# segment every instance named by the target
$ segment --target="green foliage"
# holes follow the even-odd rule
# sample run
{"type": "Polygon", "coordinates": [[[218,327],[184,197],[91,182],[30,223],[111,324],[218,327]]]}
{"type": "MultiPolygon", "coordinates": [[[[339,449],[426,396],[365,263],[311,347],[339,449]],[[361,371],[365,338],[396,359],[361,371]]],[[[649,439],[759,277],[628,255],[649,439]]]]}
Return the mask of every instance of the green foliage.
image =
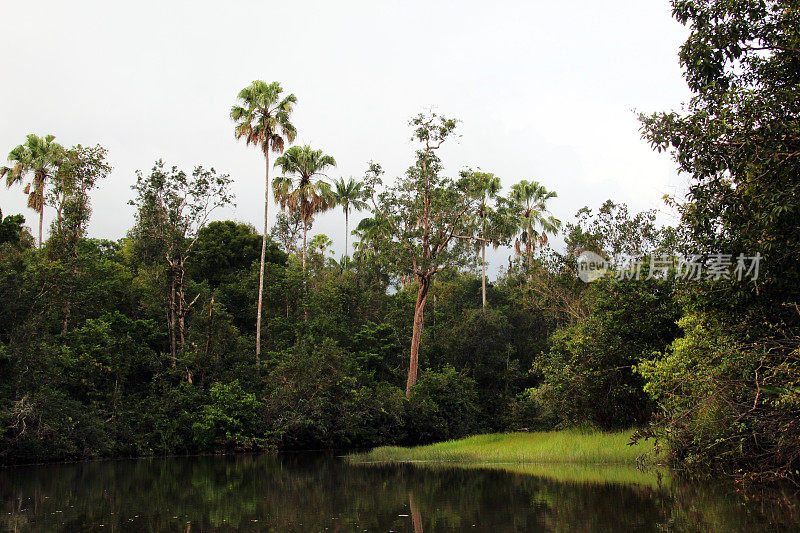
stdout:
{"type": "Polygon", "coordinates": [[[293,142],[296,135],[296,130],[289,120],[297,99],[293,93],[282,98],[283,90],[279,82],[267,83],[257,79],[238,93],[238,103],[230,109],[230,118],[236,122],[235,132],[237,139],[244,138],[247,144],[259,147],[266,156],[271,150],[277,153],[283,152],[285,144],[293,142]]]}
{"type": "Polygon", "coordinates": [[[291,448],[304,447],[327,447],[346,442],[347,421],[351,418],[348,409],[358,388],[358,383],[346,358],[346,354],[332,339],[324,338],[319,341],[306,338],[297,346],[284,353],[270,353],[267,366],[271,368],[266,384],[267,417],[282,446],[291,448]]]}
{"type": "Polygon", "coordinates": [[[523,254],[523,247],[529,265],[536,247],[545,245],[548,240],[548,235],[556,233],[561,225],[560,221],[548,213],[547,202],[558,195],[554,191],[549,191],[542,185],[535,181],[523,180],[513,186],[509,198],[509,205],[513,223],[518,233],[514,248],[518,254],[523,254]]]}
{"type": "Polygon", "coordinates": [[[680,311],[672,298],[672,282],[659,280],[639,281],[624,281],[604,280],[595,283],[592,309],[584,320],[554,333],[548,355],[538,366],[545,380],[538,394],[541,400],[558,418],[563,424],[571,425],[587,423],[606,429],[634,427],[647,421],[653,408],[643,389],[644,381],[633,372],[633,367],[641,360],[668,345],[680,333],[676,324],[680,311]]]}
{"type": "Polygon", "coordinates": [[[466,175],[457,180],[442,175],[442,163],[436,152],[453,134],[457,124],[456,120],[430,113],[417,115],[408,123],[414,130],[414,139],[421,144],[414,165],[408,168],[404,176],[397,178],[392,186],[383,188],[381,166],[373,163],[367,173],[366,186],[376,210],[377,222],[370,229],[370,238],[397,274],[419,277],[423,272],[427,277],[441,270],[457,266],[463,261],[468,248],[463,241],[452,236],[469,234],[471,217],[467,213],[474,212],[479,200],[472,175],[466,175]]]}
{"type": "MultiPolygon", "coordinates": [[[[637,370],[647,380],[646,391],[660,404],[667,415],[666,424],[657,424],[642,434],[657,436],[668,445],[676,462],[700,471],[746,466],[749,472],[758,472],[769,461],[792,469],[796,458],[796,443],[800,433],[795,422],[800,410],[799,366],[796,358],[788,357],[778,367],[768,368],[769,355],[761,344],[750,344],[740,341],[741,337],[728,329],[713,315],[689,314],[682,318],[680,323],[685,333],[662,354],[638,365],[637,370]]],[[[772,349],[784,351],[788,346],[776,343],[772,349]]],[[[797,341],[793,341],[794,354],[798,348],[797,341]]]]}
{"type": "Polygon", "coordinates": [[[208,403],[202,406],[192,427],[195,439],[202,449],[231,450],[229,449],[241,450],[265,446],[266,440],[263,433],[259,434],[259,427],[263,428],[263,405],[257,399],[255,394],[244,391],[237,379],[230,383],[213,383],[208,392],[208,403]]]}
{"type": "Polygon", "coordinates": [[[679,55],[694,96],[683,112],[658,113],[641,116],[643,136],[658,150],[671,150],[680,170],[692,176],[687,204],[681,205],[683,249],[704,259],[716,253],[762,255],[760,277],[743,283],[707,283],[685,288],[682,295],[687,334],[653,362],[641,366],[641,371],[651,382],[647,387],[663,406],[663,415],[649,430],[662,437],[674,451],[676,459],[695,467],[721,469],[736,473],[747,472],[763,480],[797,475],[800,456],[797,445],[797,375],[800,317],[796,310],[800,296],[800,270],[797,266],[800,244],[797,238],[797,221],[800,214],[800,158],[800,128],[798,124],[800,75],[800,12],[794,2],[779,0],[673,0],[674,17],[691,31],[679,55]]]}
{"type": "MultiPolygon", "coordinates": [[[[130,455],[417,444],[489,431],[584,426],[612,429],[640,427],[636,435],[665,443],[675,464],[771,478],[793,476],[800,468],[800,350],[798,204],[798,13],[780,0],[673,0],[675,16],[693,32],[680,53],[690,87],[697,93],[684,112],[642,116],[644,136],[658,149],[672,149],[681,170],[693,175],[687,204],[676,205],[683,216],[680,229],[658,227],[655,210],[631,215],[625,205],[607,201],[596,212],[584,207],[566,227],[566,254],[549,249],[546,242],[562,225],[548,210],[553,193],[537,182],[522,180],[501,198],[499,178],[490,173],[466,170],[454,178],[445,175],[438,151],[454,135],[457,121],[431,113],[415,116],[410,123],[418,148],[413,165],[395,182],[384,187],[380,165],[372,163],[363,182],[338,180],[335,192],[323,178],[335,159],[307,146],[284,149],[297,135],[289,119],[296,100],[276,83],[252,82],[231,110],[237,136],[258,147],[268,160],[271,152],[283,154],[274,162],[286,175],[273,179],[274,196],[283,209],[269,239],[265,213],[265,233],[232,221],[210,222],[211,212],[232,202],[229,176],[199,167],[188,173],[158,161],[148,174],[138,172],[135,186],[136,225],[118,242],[89,239],[86,230],[91,212],[90,191],[110,170],[103,147],[62,149],[49,137],[32,136],[9,156],[13,166],[0,169],[10,187],[30,175],[29,203],[40,215],[47,204],[57,210],[48,242],[36,250],[19,214],[0,220],[0,462],[130,455]],[[608,277],[587,285],[575,278],[576,255],[586,249],[610,258],[624,254],[646,259],[679,250],[704,260],[717,253],[763,255],[764,270],[757,280],[681,283],[667,276],[622,281],[608,277]],[[347,240],[350,209],[366,209],[369,195],[372,209],[352,234],[359,236],[352,261],[332,258],[333,241],[323,233],[307,238],[315,215],[338,204],[345,210],[347,240]],[[486,281],[484,257],[486,245],[508,246],[515,236],[517,257],[495,283],[486,281]]],[[[624,437],[572,439],[589,447],[565,452],[558,433],[509,450],[538,457],[607,458],[598,446],[624,437]]],[[[454,443],[436,451],[452,457],[454,443]]]]}
{"type": "Polygon", "coordinates": [[[402,365],[402,350],[397,331],[389,324],[368,322],[352,337],[352,347],[356,365],[361,373],[377,381],[397,382],[401,377],[395,369],[402,365]]]}
{"type": "MultiPolygon", "coordinates": [[[[249,269],[253,263],[259,259],[262,238],[252,226],[231,221],[213,221],[199,231],[194,248],[194,258],[188,269],[189,275],[198,281],[208,281],[212,287],[217,287],[225,280],[232,278],[235,274],[244,269],[249,269]]],[[[282,265],[286,263],[286,255],[280,251],[275,243],[269,241],[266,253],[266,262],[282,265]]]]}
{"type": "Polygon", "coordinates": [[[479,431],[479,406],[475,382],[459,373],[456,369],[448,365],[440,371],[426,371],[422,373],[410,399],[408,409],[409,437],[412,442],[429,442],[468,435],[479,431]]]}
{"type": "Polygon", "coordinates": [[[655,254],[665,255],[674,251],[674,229],[659,227],[656,223],[656,210],[649,210],[631,215],[626,205],[607,200],[595,213],[587,207],[580,209],[576,215],[576,221],[567,224],[565,229],[568,251],[573,254],[588,250],[611,258],[623,256],[643,256],[655,254]]]}
{"type": "Polygon", "coordinates": [[[1,209],[0,212],[0,245],[7,243],[14,246],[28,247],[32,245],[32,238],[24,226],[25,220],[24,216],[20,214],[14,215],[8,215],[3,218],[1,209]]]}

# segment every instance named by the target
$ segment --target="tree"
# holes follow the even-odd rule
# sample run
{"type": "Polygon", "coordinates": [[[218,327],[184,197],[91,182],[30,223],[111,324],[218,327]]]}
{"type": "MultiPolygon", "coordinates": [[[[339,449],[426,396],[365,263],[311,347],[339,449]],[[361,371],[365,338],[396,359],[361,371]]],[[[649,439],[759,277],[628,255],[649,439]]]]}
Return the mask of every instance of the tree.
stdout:
{"type": "Polygon", "coordinates": [[[426,300],[435,276],[444,269],[452,268],[462,262],[466,251],[466,243],[473,238],[470,232],[470,213],[476,209],[479,199],[469,177],[463,177],[457,181],[441,176],[441,164],[436,152],[454,132],[458,121],[432,113],[424,114],[420,113],[408,123],[415,130],[412,138],[422,145],[416,153],[416,162],[394,185],[381,192],[377,190],[382,184],[380,166],[372,164],[367,175],[367,182],[376,216],[382,222],[373,228],[379,230],[374,236],[379,248],[393,264],[398,274],[413,276],[417,282],[417,296],[415,305],[409,367],[405,394],[409,399],[417,379],[420,343],[426,300]]]}
{"type": "Polygon", "coordinates": [[[528,268],[532,268],[533,253],[537,245],[543,245],[547,243],[549,234],[557,232],[560,226],[560,221],[548,214],[549,210],[547,204],[549,200],[557,196],[556,192],[549,191],[542,185],[535,181],[523,180],[513,186],[509,198],[516,221],[518,237],[515,243],[516,254],[523,254],[522,247],[524,245],[528,268]]]}
{"type": "Polygon", "coordinates": [[[513,218],[509,212],[507,206],[503,204],[498,196],[501,186],[500,178],[491,173],[476,171],[466,171],[461,175],[468,176],[474,183],[475,191],[479,199],[477,210],[474,214],[476,222],[475,239],[481,251],[481,284],[482,306],[485,310],[487,304],[486,293],[486,263],[485,252],[487,243],[491,243],[496,248],[507,241],[515,230],[513,218]],[[490,205],[491,200],[496,201],[494,206],[490,205]]]}
{"type": "Polygon", "coordinates": [[[230,116],[236,123],[235,135],[237,139],[245,138],[247,146],[251,144],[260,148],[264,155],[266,163],[265,180],[264,227],[260,263],[259,288],[256,328],[256,362],[259,362],[261,350],[261,332],[264,268],[267,245],[267,236],[269,229],[268,219],[269,195],[269,152],[282,153],[286,144],[293,142],[296,136],[296,130],[290,121],[290,116],[297,99],[294,94],[281,98],[283,90],[278,82],[267,83],[258,79],[238,93],[238,104],[231,107],[230,116]]]}
{"type": "Polygon", "coordinates": [[[91,213],[89,192],[97,186],[98,181],[106,178],[111,171],[111,167],[106,162],[107,150],[101,146],[87,147],[77,145],[61,153],[59,166],[51,180],[53,185],[46,197],[46,202],[55,207],[57,215],[52,227],[51,238],[60,241],[54,245],[62,247],[62,256],[75,256],[78,241],[86,236],[86,229],[91,213]]]}
{"type": "Polygon", "coordinates": [[[111,168],[106,162],[107,150],[101,146],[87,147],[77,145],[62,153],[58,169],[52,179],[53,185],[45,200],[56,209],[57,215],[51,226],[50,238],[48,242],[48,254],[61,261],[69,273],[62,278],[63,290],[63,313],[62,332],[66,333],[71,317],[79,270],[86,270],[88,266],[80,257],[79,246],[86,237],[88,224],[91,214],[91,205],[89,193],[96,185],[110,173],[111,168]]]}
{"type": "Polygon", "coordinates": [[[664,419],[651,430],[667,440],[679,458],[694,460],[696,464],[753,473],[764,478],[796,476],[800,459],[796,444],[800,435],[800,392],[797,387],[800,364],[800,282],[798,224],[800,217],[800,96],[800,11],[791,0],[672,0],[674,17],[691,30],[679,53],[688,86],[695,94],[683,111],[641,115],[643,136],[659,151],[670,150],[680,170],[691,177],[687,203],[680,207],[684,236],[683,251],[707,261],[718,254],[738,255],[761,256],[761,268],[756,280],[693,283],[686,291],[684,323],[686,336],[644,370],[652,393],[664,407],[664,419]]]}
{"type": "MultiPolygon", "coordinates": [[[[208,281],[212,287],[217,287],[223,282],[249,269],[258,258],[262,238],[252,225],[239,223],[231,221],[213,221],[200,230],[198,239],[194,249],[195,256],[189,271],[193,278],[199,281],[208,281]]],[[[286,257],[275,243],[269,241],[266,256],[266,263],[285,265],[286,257]]]]}
{"type": "Polygon", "coordinates": [[[353,233],[358,237],[358,241],[354,245],[355,251],[354,258],[368,259],[373,260],[377,259],[380,253],[378,248],[382,235],[392,230],[387,220],[379,215],[372,217],[366,217],[360,221],[353,233]]]}
{"type": "Polygon", "coordinates": [[[349,258],[349,216],[350,208],[359,211],[367,208],[368,204],[364,199],[364,183],[355,180],[351,178],[346,182],[343,177],[334,181],[333,200],[337,205],[342,206],[345,216],[345,253],[346,263],[349,258]]]}
{"type": "Polygon", "coordinates": [[[644,390],[644,379],[634,371],[637,364],[649,358],[654,351],[664,350],[681,331],[676,325],[681,310],[673,297],[674,279],[627,280],[603,279],[590,284],[586,316],[572,324],[555,331],[550,340],[550,347],[536,363],[536,367],[542,374],[544,381],[537,394],[545,406],[567,425],[589,423],[605,429],[617,429],[640,426],[648,421],[654,407],[644,390]]]}
{"type": "Polygon", "coordinates": [[[306,271],[307,232],[314,215],[328,209],[334,205],[334,201],[330,185],[319,178],[327,168],[336,165],[335,159],[319,150],[313,150],[310,146],[306,145],[302,147],[296,146],[289,149],[275,161],[275,165],[281,168],[282,172],[289,176],[278,176],[273,181],[273,186],[275,198],[283,210],[287,208],[290,213],[299,213],[303,223],[302,263],[304,276],[306,271]]]}
{"type": "Polygon", "coordinates": [[[187,304],[185,293],[185,270],[201,231],[206,225],[212,212],[217,208],[232,203],[233,196],[229,189],[231,180],[227,174],[219,174],[212,168],[208,170],[198,165],[190,176],[176,167],[166,168],[162,160],[158,160],[148,176],[137,171],[137,182],[132,187],[137,197],[128,203],[138,208],[136,233],[162,254],[168,266],[169,289],[167,299],[167,312],[169,328],[171,364],[176,365],[178,355],[183,353],[185,341],[185,318],[198,297],[187,304]]]}
{"type": "Polygon", "coordinates": [[[291,213],[279,212],[276,218],[276,221],[271,230],[270,234],[273,240],[280,244],[288,255],[294,253],[296,250],[300,232],[303,226],[303,220],[299,212],[291,213]]]}
{"type": "Polygon", "coordinates": [[[42,247],[42,234],[46,184],[57,168],[64,148],[59,144],[54,142],[55,136],[47,135],[43,138],[31,133],[24,144],[19,145],[9,153],[8,160],[13,166],[5,166],[0,168],[0,177],[5,176],[7,188],[21,182],[28,173],[32,174],[32,180],[25,185],[24,192],[28,197],[28,207],[32,209],[39,214],[39,234],[38,238],[39,246],[42,247]]]}
{"type": "Polygon", "coordinates": [[[489,213],[488,200],[496,197],[501,188],[500,179],[492,174],[481,173],[479,177],[480,183],[481,200],[478,212],[480,223],[481,266],[482,292],[482,307],[486,308],[486,261],[485,257],[486,241],[487,237],[486,232],[486,223],[489,213]]]}
{"type": "Polygon", "coordinates": [[[618,204],[607,199],[595,213],[589,207],[583,207],[577,212],[575,221],[566,225],[565,236],[568,252],[573,255],[577,255],[587,249],[609,259],[621,256],[641,256],[657,253],[668,254],[674,251],[674,228],[656,226],[656,209],[639,212],[631,216],[626,203],[618,204]]]}
{"type": "Polygon", "coordinates": [[[15,246],[25,247],[33,245],[33,239],[27,230],[24,225],[25,220],[24,216],[20,214],[14,215],[9,215],[4,218],[0,209],[0,246],[4,243],[9,243],[15,246]]]}

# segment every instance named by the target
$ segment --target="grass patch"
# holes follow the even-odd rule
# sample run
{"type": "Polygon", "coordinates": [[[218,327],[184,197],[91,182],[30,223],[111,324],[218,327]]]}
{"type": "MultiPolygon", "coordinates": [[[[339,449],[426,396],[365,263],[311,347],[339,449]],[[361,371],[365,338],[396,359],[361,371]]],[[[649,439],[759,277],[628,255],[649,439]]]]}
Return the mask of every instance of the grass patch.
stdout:
{"type": "Polygon", "coordinates": [[[429,462],[549,464],[604,465],[636,465],[639,458],[647,457],[647,463],[656,463],[658,458],[653,455],[653,444],[641,441],[633,446],[629,446],[631,431],[611,432],[588,432],[576,430],[526,433],[507,433],[480,435],[417,447],[379,447],[367,453],[348,456],[351,462],[429,462]]]}

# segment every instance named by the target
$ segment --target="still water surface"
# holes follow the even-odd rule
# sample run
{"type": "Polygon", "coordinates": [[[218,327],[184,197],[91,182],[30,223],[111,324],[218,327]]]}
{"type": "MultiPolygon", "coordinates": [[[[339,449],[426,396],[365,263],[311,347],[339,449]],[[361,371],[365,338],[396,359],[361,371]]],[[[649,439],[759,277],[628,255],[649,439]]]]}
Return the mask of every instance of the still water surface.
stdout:
{"type": "Polygon", "coordinates": [[[288,531],[319,532],[545,531],[800,531],[797,501],[786,493],[774,493],[767,499],[742,496],[725,487],[682,483],[654,472],[642,473],[634,469],[516,466],[473,467],[465,469],[438,465],[352,465],[333,455],[300,454],[273,456],[203,457],[103,461],[0,469],[1,531],[288,531]]]}

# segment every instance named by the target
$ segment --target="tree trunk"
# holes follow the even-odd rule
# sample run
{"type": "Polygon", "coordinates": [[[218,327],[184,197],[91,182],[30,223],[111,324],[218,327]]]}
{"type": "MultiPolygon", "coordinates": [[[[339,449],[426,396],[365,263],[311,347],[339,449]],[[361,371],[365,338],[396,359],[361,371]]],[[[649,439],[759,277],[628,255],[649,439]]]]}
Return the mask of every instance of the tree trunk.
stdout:
{"type": "Polygon", "coordinates": [[[207,358],[209,354],[211,346],[211,340],[213,321],[214,298],[212,296],[210,303],[209,318],[209,322],[207,330],[207,336],[205,350],[205,354],[207,358]]]}
{"type": "Polygon", "coordinates": [[[346,229],[345,236],[345,244],[346,242],[345,251],[345,265],[349,264],[349,209],[345,209],[345,225],[346,229]]]}
{"type": "Polygon", "coordinates": [[[306,258],[307,236],[307,224],[304,220],[303,225],[303,236],[302,259],[302,264],[303,282],[305,286],[306,262],[306,258]]]}
{"type": "Polygon", "coordinates": [[[71,300],[69,296],[65,303],[63,308],[64,316],[62,323],[62,328],[61,333],[62,335],[66,334],[69,326],[69,322],[71,313],[71,300]]]}
{"type": "Polygon", "coordinates": [[[178,335],[179,341],[178,346],[178,350],[182,355],[184,354],[185,338],[185,317],[187,312],[184,288],[184,271],[183,260],[179,259],[177,263],[177,282],[176,286],[177,294],[177,309],[178,335]]]}
{"type": "Polygon", "coordinates": [[[261,341],[262,305],[263,299],[263,287],[268,226],[269,185],[269,158],[268,151],[265,151],[266,167],[266,171],[264,222],[264,229],[262,237],[262,243],[260,259],[259,284],[257,310],[256,337],[256,366],[260,365],[261,341]]]}
{"type": "Polygon", "coordinates": [[[176,357],[177,353],[176,342],[176,312],[175,307],[176,295],[176,291],[174,273],[174,271],[171,267],[170,272],[170,283],[171,287],[170,291],[169,314],[170,342],[171,364],[172,368],[176,366],[176,357]]]}
{"type": "Polygon", "coordinates": [[[39,248],[41,248],[43,239],[42,240],[43,230],[43,215],[44,207],[42,204],[42,208],[39,213],[39,223],[38,240],[39,248]]]}
{"type": "Polygon", "coordinates": [[[303,312],[304,320],[308,319],[307,292],[306,267],[306,259],[307,237],[307,224],[304,220],[303,227],[303,237],[302,260],[302,266],[303,300],[303,312]]]}
{"type": "Polygon", "coordinates": [[[481,241],[481,246],[482,280],[482,306],[485,311],[487,303],[486,290],[486,271],[485,248],[486,244],[485,241],[481,241]]]}
{"type": "Polygon", "coordinates": [[[410,398],[413,386],[416,384],[417,380],[419,348],[424,317],[424,308],[427,296],[430,286],[430,276],[419,277],[419,284],[417,300],[416,299],[412,336],[410,360],[406,391],[406,399],[410,398]]]}

